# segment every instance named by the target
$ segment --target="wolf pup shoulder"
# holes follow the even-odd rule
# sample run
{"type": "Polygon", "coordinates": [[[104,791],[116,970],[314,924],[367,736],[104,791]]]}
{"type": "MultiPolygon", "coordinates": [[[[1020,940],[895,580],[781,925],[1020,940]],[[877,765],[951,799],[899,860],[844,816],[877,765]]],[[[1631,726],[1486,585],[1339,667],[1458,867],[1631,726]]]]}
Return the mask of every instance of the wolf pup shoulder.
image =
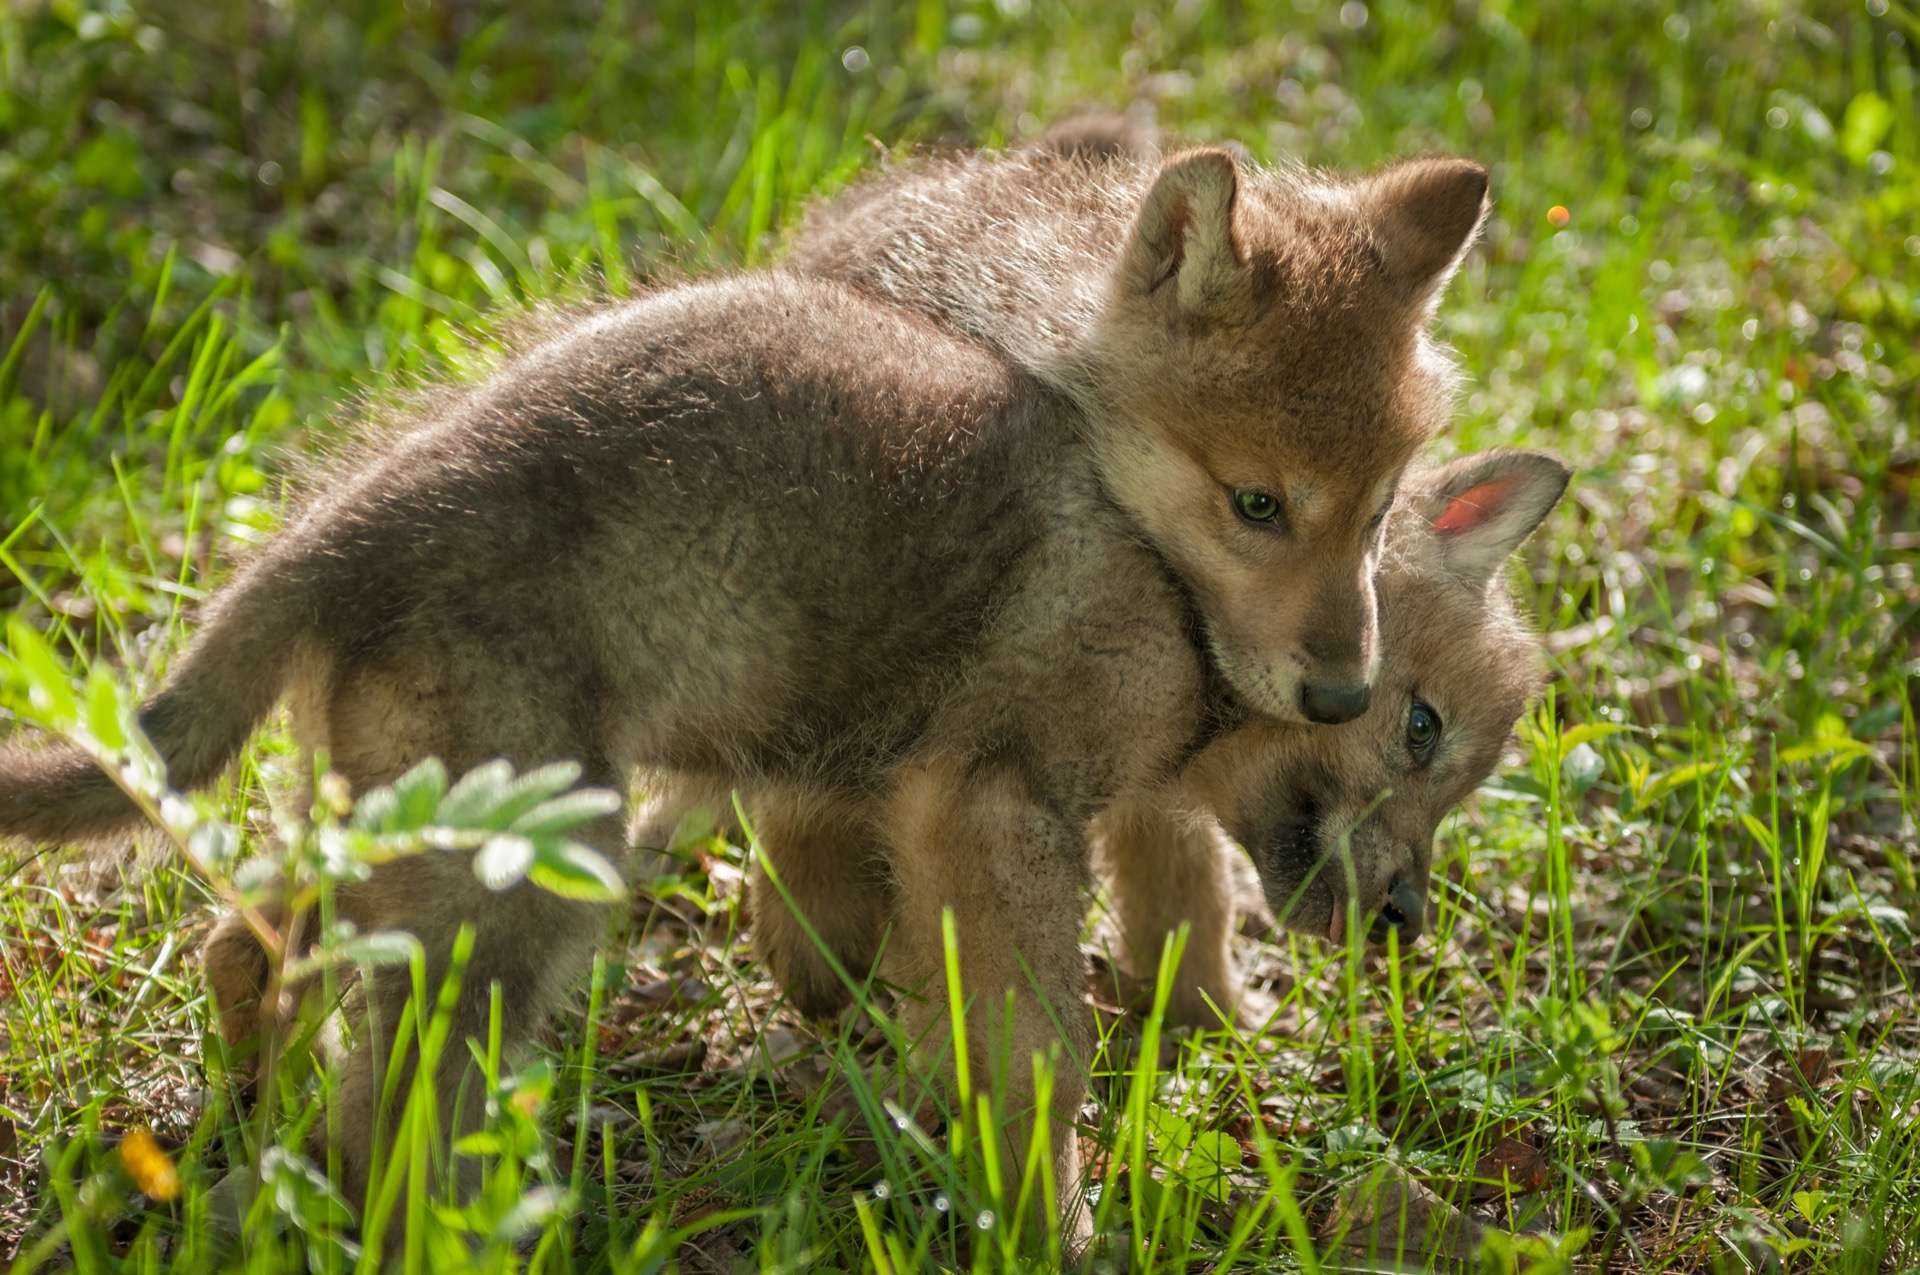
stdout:
{"type": "Polygon", "coordinates": [[[1085,148],[1069,137],[1055,144],[904,163],[815,208],[793,237],[787,263],[929,314],[978,339],[1082,405],[1105,487],[1203,598],[1208,640],[1225,677],[1252,708],[1279,718],[1337,723],[1364,712],[1378,661],[1373,583],[1382,520],[1404,466],[1450,414],[1455,369],[1426,329],[1438,297],[1476,235],[1486,210],[1487,173],[1465,159],[1417,159],[1356,180],[1257,168],[1222,148],[1179,149],[1161,159],[1144,146],[1108,136],[1085,148]]]}

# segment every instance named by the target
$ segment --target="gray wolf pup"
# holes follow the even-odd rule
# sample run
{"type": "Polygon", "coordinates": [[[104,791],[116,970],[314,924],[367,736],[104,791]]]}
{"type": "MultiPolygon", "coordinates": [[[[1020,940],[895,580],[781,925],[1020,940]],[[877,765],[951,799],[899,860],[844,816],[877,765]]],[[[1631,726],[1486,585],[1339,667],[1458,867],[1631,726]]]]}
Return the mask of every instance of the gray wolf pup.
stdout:
{"type": "Polygon", "coordinates": [[[817,207],[793,236],[786,263],[923,312],[987,344],[1077,404],[1088,417],[1110,494],[1200,598],[1213,658],[1237,695],[1253,710],[1283,719],[1338,723],[1364,712],[1377,665],[1374,577],[1381,524],[1404,465],[1450,413],[1455,369],[1426,329],[1437,300],[1476,235],[1486,210],[1487,172],[1463,159],[1410,160],[1357,180],[1256,167],[1219,148],[1185,149],[1160,158],[1125,126],[1095,117],[1089,126],[1023,149],[905,162],[817,207]]]}
{"type": "MultiPolygon", "coordinates": [[[[880,838],[897,857],[900,980],[920,985],[940,974],[939,911],[952,906],[965,935],[962,978],[988,1005],[1015,991],[1012,1020],[983,1011],[968,1040],[981,1061],[1028,1058],[1058,1040],[1042,1002],[1072,1003],[1081,967],[1071,915],[1089,882],[1088,824],[1123,798],[1164,785],[1219,732],[1223,718],[1209,635],[1226,630],[1221,601],[1117,494],[1133,449],[1070,397],[924,315],[875,302],[834,283],[779,273],[688,285],[581,316],[339,471],[212,602],[194,639],[139,717],[178,788],[214,779],[278,700],[288,700],[296,734],[362,792],[434,755],[456,773],[498,757],[518,767],[577,760],[590,782],[617,788],[638,768],[813,790],[829,801],[871,801],[880,838]]],[[[476,933],[454,1038],[484,1034],[492,984],[500,985],[509,1045],[523,1044],[582,967],[600,930],[598,908],[522,886],[492,892],[456,856],[396,860],[339,892],[337,912],[360,929],[405,929],[419,938],[437,982],[458,926],[476,933]]],[[[76,749],[15,744],[0,755],[0,834],[47,843],[100,836],[139,818],[119,790],[76,749]]],[[[357,990],[361,1023],[337,1097],[345,1191],[357,1199],[367,1182],[379,1097],[379,1026],[399,1022],[407,979],[376,971],[357,990]]],[[[1184,303],[1154,289],[1115,293],[1141,324],[1190,325],[1184,303]]],[[[450,1066],[437,1079],[448,1134],[479,1105],[455,1101],[466,1074],[450,1066]]],[[[1054,1089],[1053,1121],[1071,1119],[1082,1093],[1072,1076],[1054,1089]]],[[[609,816],[588,834],[604,852],[621,848],[621,821],[609,816]]],[[[1058,1182],[1077,1180],[1076,1146],[1057,1138],[1058,1182]]],[[[1372,415],[1350,426],[1398,437],[1421,431],[1372,415]]],[[[1065,1044],[1085,1056],[1087,1025],[1068,1015],[1065,1044]]],[[[1030,1077],[1015,1076],[1011,1104],[1031,1110],[1030,1077]]]]}

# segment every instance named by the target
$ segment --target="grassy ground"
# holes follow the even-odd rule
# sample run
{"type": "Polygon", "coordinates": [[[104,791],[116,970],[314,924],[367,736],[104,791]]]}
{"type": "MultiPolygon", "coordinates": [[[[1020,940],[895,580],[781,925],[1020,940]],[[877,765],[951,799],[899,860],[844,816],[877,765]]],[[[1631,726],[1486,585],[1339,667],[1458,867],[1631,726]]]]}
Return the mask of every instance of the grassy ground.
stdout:
{"type": "MultiPolygon", "coordinates": [[[[1495,1230],[1485,1261],[1546,1269],[1875,1271],[1920,1267],[1920,945],[1915,939],[1920,413],[1920,16],[1902,0],[1598,6],[1535,0],[1455,6],[1301,0],[1071,15],[1057,0],[903,6],[659,3],[159,5],[30,3],[0,9],[0,601],[79,673],[94,662],[150,685],[225,559],[272,528],[284,460],[337,430],[356,394],[446,370],[503,307],[711,264],[762,261],[800,201],[909,138],[993,143],[1079,103],[1151,102],[1167,127],[1344,167],[1429,148],[1473,154],[1494,168],[1495,220],[1444,309],[1474,385],[1447,448],[1516,443],[1554,448],[1580,467],[1574,493],[1529,551],[1530,595],[1557,657],[1552,697],[1492,784],[1442,831],[1435,933],[1396,965],[1247,932],[1242,963],[1276,1007],[1267,1032],[1165,1039],[1137,1014],[1115,1023],[1085,1137],[1103,1171],[1101,1263],[1163,1269],[1337,1264],[1359,1184],[1379,1168],[1495,1230]]],[[[474,1263],[555,1271],[1045,1265],[1046,1238],[1013,1232],[1019,1180],[887,1119],[850,1063],[882,1057],[864,1020],[802,1030],[747,958],[737,846],[689,844],[526,1075],[497,1078],[492,1194],[465,1214],[417,1198],[416,1267],[445,1266],[461,1228],[494,1237],[474,1263]]],[[[210,1269],[207,1190],[227,1165],[294,1144],[310,1091],[286,1068],[264,1124],[239,1119],[191,961],[215,888],[170,852],[125,875],[72,855],[0,857],[0,1249],[22,1269],[210,1269]]],[[[274,1153],[251,1269],[346,1266],[318,1183],[274,1153]]],[[[208,809],[258,850],[296,758],[271,732],[208,809]]],[[[0,665],[0,703],[27,722],[56,712],[20,661],[0,665]]]]}

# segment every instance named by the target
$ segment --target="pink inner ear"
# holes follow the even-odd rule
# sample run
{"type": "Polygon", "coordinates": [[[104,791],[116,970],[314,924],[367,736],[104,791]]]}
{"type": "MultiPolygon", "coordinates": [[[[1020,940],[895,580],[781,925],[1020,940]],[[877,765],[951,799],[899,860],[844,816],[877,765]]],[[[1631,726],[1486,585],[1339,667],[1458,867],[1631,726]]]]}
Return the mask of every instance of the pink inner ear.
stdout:
{"type": "Polygon", "coordinates": [[[1509,478],[1481,483],[1454,497],[1432,524],[1434,530],[1443,534],[1457,534],[1478,527],[1501,510],[1517,480],[1509,478]]]}

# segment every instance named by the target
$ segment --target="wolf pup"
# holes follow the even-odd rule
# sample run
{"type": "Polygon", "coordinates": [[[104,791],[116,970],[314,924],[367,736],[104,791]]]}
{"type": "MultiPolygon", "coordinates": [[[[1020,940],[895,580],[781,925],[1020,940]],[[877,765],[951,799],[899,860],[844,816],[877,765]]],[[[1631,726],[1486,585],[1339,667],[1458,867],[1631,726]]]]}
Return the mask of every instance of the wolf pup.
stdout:
{"type": "MultiPolygon", "coordinates": [[[[1223,732],[1162,786],[1126,795],[1094,821],[1101,868],[1119,919],[1122,966],[1140,980],[1151,980],[1166,937],[1185,922],[1191,933],[1167,1014],[1176,1025],[1212,1026],[1240,1000],[1230,951],[1235,917],[1228,872],[1216,833],[1220,826],[1250,852],[1269,906],[1282,926],[1341,942],[1351,900],[1383,899],[1368,937],[1383,943],[1390,929],[1409,943],[1423,930],[1432,840],[1441,818],[1488,776],[1542,675],[1541,645],[1515,607],[1500,568],[1558,502],[1569,476],[1561,462],[1541,453],[1497,450],[1410,472],[1390,518],[1379,582],[1382,656],[1379,692],[1363,717],[1334,727],[1304,726],[1251,717],[1223,732]]],[[[806,927],[857,977],[871,967],[895,914],[894,881],[905,871],[878,837],[875,813],[862,803],[777,788],[744,795],[754,833],[793,907],[756,861],[751,881],[754,948],[797,1008],[818,1015],[846,1005],[850,992],[806,927]]],[[[666,829],[677,812],[702,803],[725,813],[729,795],[670,785],[653,826],[666,829]]]]}
{"type": "MultiPolygon", "coordinates": [[[[220,592],[139,721],[180,789],[208,784],[280,698],[290,701],[296,735],[361,792],[434,755],[457,773],[498,757],[520,768],[573,759],[590,782],[616,788],[641,767],[874,801],[876,831],[896,860],[902,982],[939,978],[941,909],[957,913],[964,983],[989,1007],[1015,992],[1012,1019],[982,1009],[968,1042],[981,1059],[1026,1058],[1059,1042],[1042,1001],[1068,1005],[1082,988],[1077,919],[1087,885],[1089,821],[1127,793],[1162,785],[1211,730],[1209,633],[1229,632],[1226,596],[1115,496],[1131,448],[1053,389],[925,315],[875,302],[835,283],[776,273],[688,285],[585,315],[343,470],[220,592]]],[[[497,982],[511,1046],[525,1043],[584,965],[600,930],[600,909],[522,885],[495,893],[458,857],[428,854],[387,863],[339,893],[337,913],[360,929],[406,929],[420,940],[437,983],[460,925],[476,935],[453,1033],[483,1036],[497,982]]],[[[137,810],[77,748],[15,744],[0,754],[0,835],[53,843],[97,837],[138,820],[137,810]]],[[[391,971],[369,973],[337,1103],[348,1198],[364,1193],[380,1101],[380,1031],[399,1021],[409,980],[391,971]]],[[[1398,441],[1425,434],[1435,404],[1419,395],[1348,423],[1347,432],[1398,441]]],[[[1140,325],[1189,323],[1163,290],[1116,294],[1140,325]]],[[[481,1105],[454,1101],[470,1070],[451,1064],[436,1079],[449,1136],[481,1105]]],[[[1235,535],[1282,538],[1257,503],[1240,498],[1235,535]]],[[[1072,1119],[1083,1091],[1069,1068],[1042,1118],[1072,1119]]],[[[1077,1149],[1060,1124],[1057,1182],[1077,1181],[1077,1149]]],[[[610,815],[586,835],[609,854],[621,848],[621,824],[610,815]]],[[[1190,350],[1171,344],[1141,349],[1171,377],[1190,350]]],[[[1068,1052],[1089,1053],[1091,1029],[1072,1014],[1064,1023],[1068,1052]]],[[[1032,1110],[1031,1076],[1015,1076],[1012,1107],[1032,1110]]],[[[1198,519],[1233,502],[1211,489],[1198,519]]]]}
{"type": "Polygon", "coordinates": [[[1211,654],[1234,690],[1253,710],[1291,721],[1342,722],[1365,711],[1377,664],[1374,574],[1381,525],[1403,466],[1449,413],[1455,372],[1426,329],[1437,299],[1476,235],[1486,210],[1487,172],[1465,159],[1425,159],[1399,164],[1357,181],[1256,168],[1223,149],[1187,149],[1163,158],[1094,117],[1095,145],[1081,145],[1071,135],[1024,149],[903,163],[816,209],[795,233],[786,263],[924,312],[981,340],[1074,401],[1099,426],[1093,437],[1109,492],[1199,597],[1211,654]]]}
{"type": "Polygon", "coordinates": [[[1432,841],[1442,818],[1491,775],[1520,715],[1545,680],[1542,644],[1513,601],[1502,568],[1557,503],[1570,477],[1560,460],[1534,451],[1494,451],[1411,472],[1391,517],[1379,580],[1382,663],[1375,699],[1363,717],[1338,726],[1307,728],[1253,718],[1203,751],[1158,799],[1129,801],[1100,820],[1101,859],[1120,923],[1122,965],[1138,978],[1151,979],[1165,937],[1185,921],[1192,930],[1168,1015],[1178,1024],[1211,1025],[1240,998],[1230,953],[1234,919],[1229,878],[1210,824],[1214,818],[1251,854],[1270,908],[1283,925],[1342,942],[1352,900],[1385,897],[1377,914],[1354,913],[1376,944],[1394,930],[1404,945],[1424,930],[1432,841]]]}

